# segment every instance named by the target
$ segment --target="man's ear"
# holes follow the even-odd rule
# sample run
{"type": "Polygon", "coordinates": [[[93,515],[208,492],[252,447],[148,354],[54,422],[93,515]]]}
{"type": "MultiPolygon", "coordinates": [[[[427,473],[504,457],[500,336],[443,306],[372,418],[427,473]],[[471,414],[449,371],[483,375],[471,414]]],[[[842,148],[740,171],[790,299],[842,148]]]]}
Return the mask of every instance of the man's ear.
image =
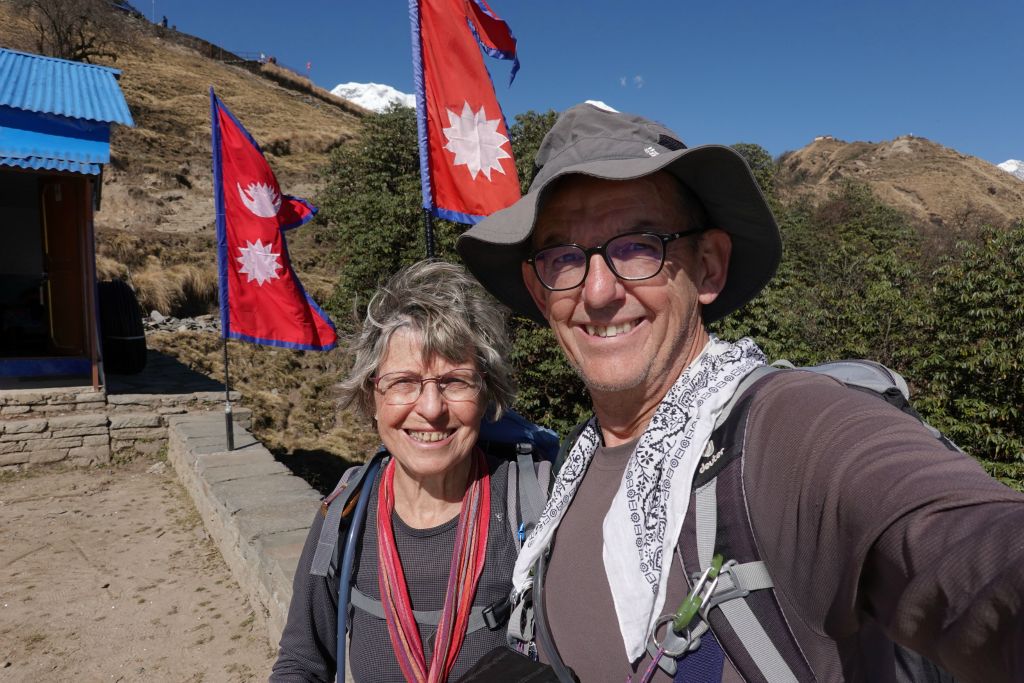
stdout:
{"type": "Polygon", "coordinates": [[[521,271],[523,280],[534,302],[544,317],[547,318],[546,295],[547,291],[539,281],[533,268],[525,261],[521,263],[521,271]]]}
{"type": "Polygon", "coordinates": [[[725,286],[727,277],[732,245],[730,235],[722,229],[713,229],[701,234],[698,250],[701,268],[701,275],[700,280],[697,284],[699,302],[705,307],[715,301],[725,286]]]}

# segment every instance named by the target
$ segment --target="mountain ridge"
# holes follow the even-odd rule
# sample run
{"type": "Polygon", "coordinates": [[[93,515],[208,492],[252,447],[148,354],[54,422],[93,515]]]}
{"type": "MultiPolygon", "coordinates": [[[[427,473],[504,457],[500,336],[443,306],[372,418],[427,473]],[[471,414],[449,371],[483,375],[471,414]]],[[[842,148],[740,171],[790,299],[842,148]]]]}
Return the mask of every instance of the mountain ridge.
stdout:
{"type": "Polygon", "coordinates": [[[870,187],[882,201],[905,213],[916,221],[939,228],[961,224],[966,220],[1009,224],[1024,217],[1024,181],[987,161],[964,154],[922,137],[906,135],[884,142],[843,141],[830,136],[820,136],[803,148],[783,154],[778,159],[777,182],[781,198],[790,201],[803,197],[821,198],[828,195],[840,182],[861,182],[870,187]]]}

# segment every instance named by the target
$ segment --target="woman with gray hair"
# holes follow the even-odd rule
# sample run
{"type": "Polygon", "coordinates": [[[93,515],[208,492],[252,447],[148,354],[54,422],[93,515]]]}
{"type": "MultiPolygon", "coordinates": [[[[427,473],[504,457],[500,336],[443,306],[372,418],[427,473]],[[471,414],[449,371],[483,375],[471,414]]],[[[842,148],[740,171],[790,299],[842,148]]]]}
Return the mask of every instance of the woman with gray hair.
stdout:
{"type": "Polygon", "coordinates": [[[396,273],[371,299],[361,331],[351,344],[355,365],[341,386],[345,405],[353,404],[374,423],[383,444],[382,451],[355,475],[342,481],[314,520],[295,578],[293,598],[271,681],[330,680],[344,664],[345,646],[355,681],[455,681],[486,654],[505,643],[504,619],[519,540],[504,515],[519,514],[508,490],[510,462],[489,457],[478,445],[483,418],[496,419],[509,407],[514,394],[510,368],[502,353],[508,346],[501,310],[461,267],[438,261],[423,261],[396,273]],[[362,528],[362,535],[337,542],[339,528],[362,528]],[[348,625],[349,639],[338,628],[338,613],[348,625]],[[351,581],[344,560],[351,557],[351,581]],[[351,587],[351,601],[339,584],[351,587]],[[380,461],[379,476],[371,470],[380,461]]]}

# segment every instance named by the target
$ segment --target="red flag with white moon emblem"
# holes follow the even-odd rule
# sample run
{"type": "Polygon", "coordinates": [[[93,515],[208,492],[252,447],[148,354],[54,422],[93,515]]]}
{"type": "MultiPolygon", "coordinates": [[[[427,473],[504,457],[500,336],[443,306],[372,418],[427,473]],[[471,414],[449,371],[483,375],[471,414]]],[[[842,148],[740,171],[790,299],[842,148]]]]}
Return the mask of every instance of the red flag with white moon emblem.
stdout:
{"type": "Polygon", "coordinates": [[[520,196],[519,182],[509,140],[507,127],[481,54],[481,49],[491,57],[513,60],[512,79],[519,67],[515,39],[506,23],[495,15],[485,0],[410,0],[414,66],[417,94],[417,110],[423,206],[436,216],[463,223],[474,223],[486,216],[515,202],[520,196]]]}
{"type": "Polygon", "coordinates": [[[334,326],[326,314],[306,293],[290,265],[284,231],[301,226],[313,218],[318,210],[304,200],[281,194],[279,185],[257,143],[211,89],[212,142],[222,336],[256,343],[295,349],[326,350],[335,347],[337,338],[334,326]]]}

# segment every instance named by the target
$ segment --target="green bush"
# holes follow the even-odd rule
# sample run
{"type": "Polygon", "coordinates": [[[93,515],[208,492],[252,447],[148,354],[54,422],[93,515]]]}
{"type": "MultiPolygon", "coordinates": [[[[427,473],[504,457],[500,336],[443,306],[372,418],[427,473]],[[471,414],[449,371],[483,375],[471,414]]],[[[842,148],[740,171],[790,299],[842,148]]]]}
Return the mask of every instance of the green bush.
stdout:
{"type": "Polygon", "coordinates": [[[930,352],[921,356],[916,371],[926,382],[920,405],[933,422],[960,446],[977,457],[1000,462],[1024,461],[1024,278],[1024,221],[1007,231],[989,227],[982,230],[977,240],[961,243],[936,273],[931,302],[935,312],[928,348],[930,352]]]}

